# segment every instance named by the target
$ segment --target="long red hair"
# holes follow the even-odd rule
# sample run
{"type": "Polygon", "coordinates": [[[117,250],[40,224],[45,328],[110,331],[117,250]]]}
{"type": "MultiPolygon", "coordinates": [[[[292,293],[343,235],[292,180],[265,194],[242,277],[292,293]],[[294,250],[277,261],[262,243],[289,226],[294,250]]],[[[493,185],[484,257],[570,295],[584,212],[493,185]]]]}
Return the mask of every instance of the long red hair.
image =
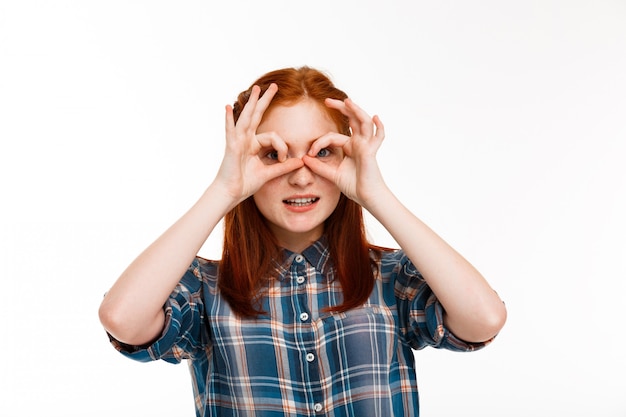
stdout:
{"type": "MultiPolygon", "coordinates": [[[[253,317],[262,313],[258,302],[271,271],[272,259],[280,259],[281,249],[251,197],[242,202],[224,217],[224,238],[222,258],[220,265],[220,278],[218,284],[221,292],[235,313],[245,317],[253,317]]],[[[342,287],[343,303],[334,307],[330,311],[345,311],[362,305],[368,298],[374,286],[375,275],[374,262],[370,255],[370,249],[378,249],[367,241],[361,206],[342,194],[336,208],[325,222],[324,233],[327,238],[335,277],[342,287]]],[[[336,88],[328,77],[320,71],[308,67],[280,69],[267,73],[253,83],[249,89],[240,93],[233,107],[236,122],[250,96],[252,86],[258,85],[263,93],[274,82],[279,88],[269,107],[292,104],[303,98],[311,99],[319,103],[335,123],[340,133],[350,135],[348,119],[338,111],[324,106],[324,99],[329,98],[343,100],[348,97],[344,92],[336,88]]]]}

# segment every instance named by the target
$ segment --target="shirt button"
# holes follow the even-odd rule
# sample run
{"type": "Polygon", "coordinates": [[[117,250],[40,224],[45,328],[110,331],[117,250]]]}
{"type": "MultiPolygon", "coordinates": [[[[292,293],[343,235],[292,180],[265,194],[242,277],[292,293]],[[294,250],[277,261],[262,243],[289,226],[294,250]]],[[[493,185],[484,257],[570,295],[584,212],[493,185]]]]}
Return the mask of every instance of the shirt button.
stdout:
{"type": "Polygon", "coordinates": [[[315,355],[312,353],[308,353],[306,356],[306,360],[309,362],[313,362],[315,359],[315,355]]]}
{"type": "Polygon", "coordinates": [[[308,313],[304,312],[300,314],[300,320],[304,322],[308,320],[309,316],[308,313]]]}
{"type": "Polygon", "coordinates": [[[299,284],[303,284],[305,281],[305,277],[303,276],[298,276],[296,280],[297,283],[299,284]]]}
{"type": "Polygon", "coordinates": [[[314,411],[317,412],[321,412],[323,408],[322,404],[320,403],[316,403],[314,406],[314,411]]]}
{"type": "Polygon", "coordinates": [[[302,263],[302,262],[304,259],[305,258],[301,255],[297,255],[295,258],[295,261],[298,263],[302,263]]]}

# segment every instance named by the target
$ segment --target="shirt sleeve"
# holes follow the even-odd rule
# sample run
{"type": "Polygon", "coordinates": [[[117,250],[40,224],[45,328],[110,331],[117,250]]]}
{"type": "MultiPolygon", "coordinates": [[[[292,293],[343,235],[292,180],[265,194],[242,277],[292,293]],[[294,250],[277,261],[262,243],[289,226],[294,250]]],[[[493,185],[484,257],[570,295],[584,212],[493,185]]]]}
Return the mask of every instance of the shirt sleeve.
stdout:
{"type": "Polygon", "coordinates": [[[476,343],[467,342],[457,337],[444,326],[443,317],[444,311],[443,307],[418,270],[405,254],[400,251],[400,258],[394,288],[398,305],[398,313],[402,332],[413,349],[421,349],[428,346],[462,352],[478,350],[488,345],[491,341],[476,343]]]}
{"type": "Polygon", "coordinates": [[[114,347],[125,356],[141,362],[146,362],[161,359],[171,363],[179,363],[184,359],[193,358],[194,354],[200,350],[204,350],[206,346],[211,342],[205,326],[204,303],[202,296],[202,279],[198,260],[195,259],[173,291],[164,306],[165,318],[164,329],[158,339],[149,345],[139,346],[128,345],[117,340],[109,334],[109,339],[114,347]]]}

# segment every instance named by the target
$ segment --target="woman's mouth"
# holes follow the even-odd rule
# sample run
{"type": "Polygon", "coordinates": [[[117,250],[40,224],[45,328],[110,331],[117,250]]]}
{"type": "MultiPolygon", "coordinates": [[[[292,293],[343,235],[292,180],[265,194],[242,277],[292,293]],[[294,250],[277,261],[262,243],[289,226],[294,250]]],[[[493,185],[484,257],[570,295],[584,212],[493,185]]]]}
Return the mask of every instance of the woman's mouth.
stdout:
{"type": "Polygon", "coordinates": [[[317,197],[311,197],[309,198],[301,198],[289,199],[283,200],[283,203],[288,205],[291,206],[298,207],[302,207],[310,205],[318,201],[320,199],[317,197]]]}

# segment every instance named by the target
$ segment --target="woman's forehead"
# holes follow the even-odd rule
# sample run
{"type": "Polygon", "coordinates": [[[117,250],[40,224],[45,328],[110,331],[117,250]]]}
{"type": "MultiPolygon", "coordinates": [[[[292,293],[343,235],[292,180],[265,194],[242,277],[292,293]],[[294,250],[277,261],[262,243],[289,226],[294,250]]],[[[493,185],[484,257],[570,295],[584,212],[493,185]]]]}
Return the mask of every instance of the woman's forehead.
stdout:
{"type": "Polygon", "coordinates": [[[271,107],[265,114],[257,130],[257,133],[274,132],[278,134],[288,145],[297,146],[295,145],[308,146],[319,137],[329,132],[339,132],[333,120],[329,116],[327,111],[320,106],[320,104],[310,99],[305,99],[289,105],[276,105],[271,107]]]}

